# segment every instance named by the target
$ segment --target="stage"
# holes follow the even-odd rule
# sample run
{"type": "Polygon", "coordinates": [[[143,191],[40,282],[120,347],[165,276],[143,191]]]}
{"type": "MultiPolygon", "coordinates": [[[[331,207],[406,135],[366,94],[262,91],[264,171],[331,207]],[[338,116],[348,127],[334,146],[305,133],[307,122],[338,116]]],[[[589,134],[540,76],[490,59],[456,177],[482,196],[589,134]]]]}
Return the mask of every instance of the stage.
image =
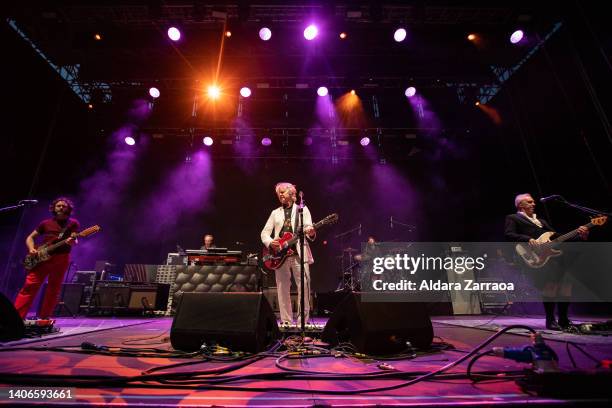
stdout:
{"type": "MultiPolygon", "coordinates": [[[[65,405],[214,406],[414,406],[442,406],[541,405],[608,406],[604,389],[600,397],[584,389],[585,385],[605,381],[602,375],[586,375],[581,379],[571,378],[574,389],[565,389],[567,397],[539,395],[534,392],[526,393],[512,378],[532,365],[486,355],[472,366],[472,373],[494,375],[493,380],[473,382],[465,376],[468,360],[435,377],[409,385],[401,386],[417,376],[429,373],[457,360],[502,328],[512,325],[525,325],[542,332],[546,343],[558,354],[560,371],[575,369],[572,360],[579,369],[592,370],[596,361],[608,359],[612,356],[612,339],[606,336],[569,334],[545,330],[542,317],[483,316],[441,316],[433,318],[435,339],[432,352],[418,352],[416,358],[386,359],[352,356],[288,355],[280,349],[266,356],[242,361],[203,361],[202,357],[184,358],[145,356],[111,355],[119,352],[119,348],[155,348],[161,353],[172,349],[169,339],[172,319],[168,317],[152,318],[60,318],[55,321],[60,333],[1,344],[0,355],[2,361],[3,403],[12,405],[44,403],[36,400],[7,399],[7,390],[30,387],[62,389],[71,389],[71,399],[55,400],[53,404],[65,405]],[[156,372],[200,373],[197,382],[191,376],[168,378],[159,382],[149,378],[140,382],[136,379],[143,371],[187,361],[191,364],[156,372]],[[99,349],[85,351],[80,347],[85,341],[99,349]],[[590,357],[573,347],[566,346],[567,342],[578,344],[590,357]],[[81,352],[57,351],[59,347],[81,352]],[[232,370],[225,369],[234,364],[242,365],[232,370]],[[75,381],[82,381],[81,386],[74,389],[75,381]],[[127,377],[132,377],[130,381],[120,382],[127,377]],[[5,384],[8,378],[15,383],[5,384]]],[[[503,334],[489,346],[522,347],[531,344],[527,330],[522,329],[503,334]]],[[[558,392],[563,391],[562,379],[557,379],[558,392]]],[[[318,327],[325,325],[325,319],[316,319],[318,327]]],[[[216,355],[221,360],[227,357],[216,355]]]]}

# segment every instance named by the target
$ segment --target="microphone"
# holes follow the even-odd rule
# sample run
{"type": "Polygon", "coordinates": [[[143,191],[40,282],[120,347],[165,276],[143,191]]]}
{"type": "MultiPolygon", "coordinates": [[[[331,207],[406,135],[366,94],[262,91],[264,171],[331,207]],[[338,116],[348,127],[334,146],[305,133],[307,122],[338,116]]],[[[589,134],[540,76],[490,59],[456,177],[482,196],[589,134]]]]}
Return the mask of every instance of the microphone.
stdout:
{"type": "Polygon", "coordinates": [[[361,236],[362,232],[362,226],[363,225],[359,224],[358,231],[358,235],[361,236]]]}
{"type": "Polygon", "coordinates": [[[28,199],[24,200],[20,200],[19,203],[20,204],[37,204],[38,202],[38,200],[34,199],[28,199]]]}
{"type": "Polygon", "coordinates": [[[550,200],[554,200],[559,198],[562,196],[558,195],[553,195],[549,196],[540,198],[540,202],[545,202],[550,200]]]}
{"type": "Polygon", "coordinates": [[[390,227],[391,229],[395,228],[393,226],[393,218],[391,215],[390,220],[390,227]]]}

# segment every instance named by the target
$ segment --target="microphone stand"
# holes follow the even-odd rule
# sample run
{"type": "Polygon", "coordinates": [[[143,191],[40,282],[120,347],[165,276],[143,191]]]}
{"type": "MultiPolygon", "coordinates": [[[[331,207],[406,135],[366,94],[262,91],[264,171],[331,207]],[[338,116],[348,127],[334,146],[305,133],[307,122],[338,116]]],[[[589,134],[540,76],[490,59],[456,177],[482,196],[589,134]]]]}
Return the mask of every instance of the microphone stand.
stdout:
{"type": "Polygon", "coordinates": [[[301,283],[300,300],[301,334],[303,338],[305,335],[305,306],[304,302],[305,298],[305,270],[304,265],[305,251],[305,243],[303,215],[304,202],[303,197],[303,192],[300,191],[299,195],[300,197],[300,203],[298,207],[299,220],[298,227],[299,240],[300,250],[300,277],[301,283]]]}
{"type": "Polygon", "coordinates": [[[585,213],[592,215],[603,215],[612,216],[612,213],[604,211],[599,211],[588,207],[582,206],[568,201],[564,198],[565,197],[559,196],[558,200],[563,203],[570,207],[577,209],[585,213]]]}
{"type": "Polygon", "coordinates": [[[305,297],[304,293],[305,291],[305,281],[304,258],[305,252],[304,254],[305,245],[303,214],[304,203],[303,196],[303,192],[300,191],[299,195],[300,197],[300,203],[298,206],[298,215],[299,219],[298,224],[298,232],[300,251],[300,280],[301,284],[300,297],[300,323],[301,333],[303,337],[305,334],[305,314],[304,316],[305,307],[304,303],[305,297]]]}
{"type": "MultiPolygon", "coordinates": [[[[392,219],[392,224],[394,225],[396,224],[407,228],[409,232],[414,232],[412,231],[416,230],[416,226],[409,224],[405,224],[407,223],[400,222],[394,219],[392,219]]],[[[391,218],[393,218],[392,216],[391,218]]]]}
{"type": "Polygon", "coordinates": [[[21,208],[25,207],[27,203],[21,201],[16,205],[14,205],[0,208],[0,212],[3,212],[21,208]]]}

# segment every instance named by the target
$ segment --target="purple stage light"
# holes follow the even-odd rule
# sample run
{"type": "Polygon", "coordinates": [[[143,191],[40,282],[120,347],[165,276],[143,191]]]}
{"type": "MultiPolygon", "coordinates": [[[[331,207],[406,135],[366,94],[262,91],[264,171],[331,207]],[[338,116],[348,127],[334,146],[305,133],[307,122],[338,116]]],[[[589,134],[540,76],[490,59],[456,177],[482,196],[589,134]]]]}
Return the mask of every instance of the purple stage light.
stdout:
{"type": "Polygon", "coordinates": [[[304,140],[304,145],[309,146],[310,146],[313,144],[313,140],[312,137],[306,137],[304,140]]]}
{"type": "Polygon", "coordinates": [[[317,94],[322,97],[328,95],[328,88],[324,86],[322,86],[317,89],[317,94]]]}
{"type": "Polygon", "coordinates": [[[246,98],[250,97],[252,92],[251,92],[250,88],[246,87],[242,87],[240,90],[240,95],[245,98],[246,98]]]}
{"type": "Polygon", "coordinates": [[[124,138],[124,142],[128,145],[131,146],[135,145],[136,141],[135,140],[132,136],[127,136],[124,138]]]}
{"type": "Polygon", "coordinates": [[[158,88],[155,87],[151,87],[149,90],[149,95],[153,98],[158,98],[160,96],[160,92],[158,88]]]}
{"type": "Polygon", "coordinates": [[[259,36],[261,40],[266,41],[270,40],[272,35],[272,33],[270,29],[266,27],[264,27],[259,30],[259,36]]]}
{"type": "Polygon", "coordinates": [[[366,137],[361,138],[360,142],[361,146],[362,146],[366,147],[365,146],[369,145],[370,141],[370,138],[366,136],[366,137]]]}
{"type": "Polygon", "coordinates": [[[213,141],[212,137],[207,136],[203,138],[203,143],[205,146],[209,146],[213,145],[213,141]]]}
{"type": "Polygon", "coordinates": [[[261,144],[264,146],[270,146],[272,143],[271,139],[269,137],[265,137],[261,139],[261,144]]]}
{"type": "Polygon", "coordinates": [[[516,30],[516,31],[512,33],[510,37],[510,41],[512,44],[516,44],[520,42],[523,38],[524,36],[524,32],[521,30],[516,30]]]}
{"type": "Polygon", "coordinates": [[[398,28],[394,33],[394,39],[396,42],[400,42],[404,41],[407,35],[407,33],[405,29],[403,28],[398,28]]]}
{"type": "Polygon", "coordinates": [[[304,38],[309,41],[315,39],[318,34],[318,28],[313,24],[312,24],[305,28],[304,33],[304,38]]]}
{"type": "Polygon", "coordinates": [[[409,98],[413,97],[416,93],[416,88],[411,86],[412,87],[408,87],[405,91],[405,96],[409,98]]]}
{"type": "Polygon", "coordinates": [[[177,41],[180,39],[181,35],[181,34],[178,28],[174,27],[170,27],[167,32],[169,38],[173,41],[177,41]]]}

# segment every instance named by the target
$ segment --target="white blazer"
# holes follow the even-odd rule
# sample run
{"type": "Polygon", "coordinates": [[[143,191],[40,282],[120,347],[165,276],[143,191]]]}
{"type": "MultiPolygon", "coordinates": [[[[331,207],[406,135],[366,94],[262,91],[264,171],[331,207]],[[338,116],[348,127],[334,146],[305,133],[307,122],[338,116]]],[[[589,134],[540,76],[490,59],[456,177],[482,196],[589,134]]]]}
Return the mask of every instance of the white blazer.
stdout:
{"type": "MultiPolygon", "coordinates": [[[[261,233],[261,241],[267,248],[273,240],[277,238],[279,233],[282,229],[284,224],[285,218],[283,207],[281,206],[272,211],[261,233]]],[[[311,252],[308,241],[314,241],[315,238],[311,238],[306,235],[306,239],[304,244],[306,255],[305,261],[309,264],[315,263],[311,252]]],[[[308,207],[304,206],[303,211],[303,219],[305,227],[313,225],[311,215],[308,207]]],[[[294,227],[296,214],[298,207],[294,202],[292,209],[291,217],[292,223],[292,228],[294,227]]],[[[300,255],[300,246],[298,241],[297,250],[300,255]]]]}

